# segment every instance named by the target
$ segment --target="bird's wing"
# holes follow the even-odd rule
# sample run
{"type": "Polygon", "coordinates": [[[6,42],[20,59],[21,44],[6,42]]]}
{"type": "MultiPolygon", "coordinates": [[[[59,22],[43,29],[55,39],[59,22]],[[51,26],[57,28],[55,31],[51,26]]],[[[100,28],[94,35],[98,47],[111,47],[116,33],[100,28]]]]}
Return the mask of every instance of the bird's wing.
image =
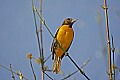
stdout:
{"type": "MultiPolygon", "coordinates": [[[[54,56],[55,52],[54,49],[57,45],[55,38],[54,40],[53,38],[53,40],[51,48],[52,56],[52,60],[54,60],[54,56]]],[[[56,39],[56,37],[61,26],[57,29],[55,36],[55,37],[56,39]]]]}

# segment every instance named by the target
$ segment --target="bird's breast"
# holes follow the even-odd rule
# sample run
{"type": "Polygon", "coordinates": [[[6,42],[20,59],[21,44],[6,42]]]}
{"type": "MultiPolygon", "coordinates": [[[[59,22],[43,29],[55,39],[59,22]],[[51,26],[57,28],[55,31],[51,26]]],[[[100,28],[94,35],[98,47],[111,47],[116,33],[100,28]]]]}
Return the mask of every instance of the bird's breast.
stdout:
{"type": "MultiPolygon", "coordinates": [[[[56,38],[64,50],[67,50],[69,47],[72,41],[74,36],[74,32],[73,29],[68,26],[64,25],[66,26],[62,26],[59,30],[57,35],[56,38]]],[[[55,53],[59,55],[58,56],[64,55],[62,54],[64,53],[61,48],[59,48],[59,45],[58,47],[55,51],[57,52],[55,53]]]]}

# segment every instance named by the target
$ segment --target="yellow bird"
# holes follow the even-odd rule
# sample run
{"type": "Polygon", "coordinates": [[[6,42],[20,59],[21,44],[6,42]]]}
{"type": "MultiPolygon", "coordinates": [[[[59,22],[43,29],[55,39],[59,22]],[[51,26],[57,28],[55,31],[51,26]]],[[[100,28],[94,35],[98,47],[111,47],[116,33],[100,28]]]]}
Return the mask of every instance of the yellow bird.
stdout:
{"type": "Polygon", "coordinates": [[[63,21],[62,25],[61,25],[58,29],[55,35],[55,38],[52,43],[51,50],[52,54],[52,58],[54,61],[53,68],[53,72],[55,72],[57,74],[60,70],[61,61],[65,54],[65,53],[60,47],[57,42],[58,40],[59,43],[66,52],[69,50],[67,49],[69,49],[74,37],[74,32],[72,27],[73,23],[77,21],[77,19],[67,18],[63,21]]]}

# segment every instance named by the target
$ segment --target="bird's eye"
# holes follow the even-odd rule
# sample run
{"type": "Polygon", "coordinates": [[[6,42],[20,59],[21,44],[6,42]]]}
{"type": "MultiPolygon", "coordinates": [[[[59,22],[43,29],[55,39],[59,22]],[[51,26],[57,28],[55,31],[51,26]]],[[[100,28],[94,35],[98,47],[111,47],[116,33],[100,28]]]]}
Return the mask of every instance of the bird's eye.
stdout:
{"type": "Polygon", "coordinates": [[[68,21],[72,19],[68,18],[67,18],[68,21]]]}

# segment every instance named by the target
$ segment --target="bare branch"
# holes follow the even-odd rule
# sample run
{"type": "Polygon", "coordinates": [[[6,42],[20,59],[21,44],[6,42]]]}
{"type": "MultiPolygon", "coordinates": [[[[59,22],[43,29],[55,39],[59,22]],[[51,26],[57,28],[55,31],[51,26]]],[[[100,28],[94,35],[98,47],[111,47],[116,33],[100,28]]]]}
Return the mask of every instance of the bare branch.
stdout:
{"type": "Polygon", "coordinates": [[[21,71],[18,71],[19,77],[20,80],[23,80],[23,75],[21,71]]]}
{"type": "Polygon", "coordinates": [[[10,68],[12,75],[12,80],[15,80],[15,78],[14,74],[12,70],[12,65],[10,63],[10,68]]]}
{"type": "Polygon", "coordinates": [[[48,56],[44,61],[44,63],[50,58],[52,54],[48,56]]]}
{"type": "Polygon", "coordinates": [[[34,78],[34,80],[36,80],[36,76],[33,68],[31,58],[30,60],[30,64],[32,71],[34,78]]]}
{"type": "MultiPolygon", "coordinates": [[[[16,72],[12,71],[8,68],[0,64],[0,68],[1,67],[17,75],[17,76],[21,76],[16,72]]],[[[23,76],[23,79],[28,80],[27,78],[23,76]]]]}
{"type": "MultiPolygon", "coordinates": [[[[41,61],[42,73],[42,80],[44,80],[44,61],[43,63],[44,59],[43,50],[43,46],[42,33],[42,21],[40,21],[40,40],[39,38],[39,34],[37,29],[37,25],[35,11],[34,0],[32,0],[32,5],[34,17],[34,19],[36,30],[37,39],[39,48],[40,56],[41,61]]],[[[40,13],[42,16],[42,0],[40,0],[40,13]]],[[[36,10],[37,10],[37,9],[36,8],[36,10]]]]}
{"type": "Polygon", "coordinates": [[[85,73],[75,62],[67,52],[66,51],[65,55],[68,56],[69,60],[70,59],[80,72],[87,80],[91,80],[90,79],[85,73]]]}
{"type": "MultiPolygon", "coordinates": [[[[73,75],[79,71],[80,70],[77,70],[75,71],[64,78],[61,80],[65,80],[73,75]]],[[[89,61],[90,63],[91,58],[91,56],[86,62],[85,61],[81,67],[81,69],[87,65],[88,63],[89,61]]]]}
{"type": "MultiPolygon", "coordinates": [[[[114,41],[113,36],[111,34],[112,38],[112,49],[113,57],[112,61],[113,59],[112,63],[113,61],[113,66],[115,66],[115,60],[114,62],[115,58],[114,60],[115,56],[114,51],[115,53],[114,41]]],[[[116,71],[115,73],[115,68],[113,68],[114,74],[113,72],[113,76],[114,80],[115,80],[115,75],[116,71]]]]}
{"type": "Polygon", "coordinates": [[[39,36],[38,28],[36,20],[35,10],[34,5],[34,0],[32,0],[32,6],[33,10],[34,20],[36,31],[37,38],[38,44],[40,55],[41,57],[41,52],[42,54],[41,49],[41,48],[39,36]]]}
{"type": "Polygon", "coordinates": [[[105,15],[106,27],[106,35],[108,48],[108,67],[109,79],[112,80],[113,80],[112,76],[112,72],[111,61],[111,53],[110,40],[109,32],[108,19],[108,15],[107,11],[108,9],[106,0],[104,0],[104,5],[102,7],[104,10],[105,15]]]}
{"type": "Polygon", "coordinates": [[[55,80],[53,78],[46,73],[44,72],[45,75],[52,80],[55,80]]]}

